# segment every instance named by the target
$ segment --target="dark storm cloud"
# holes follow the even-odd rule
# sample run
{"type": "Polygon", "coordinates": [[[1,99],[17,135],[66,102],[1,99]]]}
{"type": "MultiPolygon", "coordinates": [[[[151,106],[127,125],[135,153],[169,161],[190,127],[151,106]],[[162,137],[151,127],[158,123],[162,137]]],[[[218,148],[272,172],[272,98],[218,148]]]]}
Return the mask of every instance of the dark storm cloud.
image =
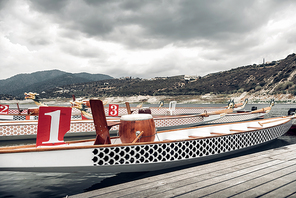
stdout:
{"type": "MultiPolygon", "coordinates": [[[[207,40],[213,42],[218,42],[227,40],[240,39],[250,32],[255,30],[268,22],[269,17],[284,6],[278,1],[238,1],[234,0],[222,1],[218,0],[206,1],[138,1],[131,0],[127,1],[57,1],[32,1],[32,7],[38,10],[49,14],[63,25],[73,30],[80,31],[90,36],[99,37],[108,40],[115,40],[134,48],[144,47],[157,48],[172,42],[176,44],[189,43],[196,40],[207,40]],[[139,33],[131,27],[140,28],[139,33]]],[[[288,2],[285,6],[289,6],[288,2]]]]}
{"type": "Polygon", "coordinates": [[[71,1],[65,0],[49,0],[51,1],[43,0],[39,0],[37,1],[33,0],[32,2],[31,0],[31,5],[34,9],[38,10],[43,13],[56,13],[63,12],[68,3],[71,3],[71,1]]]}
{"type": "Polygon", "coordinates": [[[268,61],[280,59],[295,51],[296,17],[295,11],[296,2],[291,0],[251,0],[247,1],[229,0],[198,0],[194,1],[184,0],[149,0],[145,1],[133,0],[6,0],[0,0],[0,73],[4,76],[1,67],[15,67],[14,71],[34,71],[36,67],[41,70],[55,68],[59,64],[64,71],[82,71],[108,74],[115,77],[128,76],[150,77],[189,74],[204,75],[214,72],[245,65],[261,62],[263,57],[268,61]]]}
{"type": "Polygon", "coordinates": [[[0,10],[4,8],[6,3],[7,3],[8,0],[0,0],[0,10]]]}

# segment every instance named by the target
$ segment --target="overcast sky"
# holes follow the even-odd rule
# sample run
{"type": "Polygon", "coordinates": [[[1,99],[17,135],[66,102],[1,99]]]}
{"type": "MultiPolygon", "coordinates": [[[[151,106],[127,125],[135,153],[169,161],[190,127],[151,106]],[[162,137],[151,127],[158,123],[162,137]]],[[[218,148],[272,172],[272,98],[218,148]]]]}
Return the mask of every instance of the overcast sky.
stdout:
{"type": "Polygon", "coordinates": [[[158,76],[193,75],[203,76],[207,74],[256,63],[259,64],[263,62],[263,57],[267,61],[279,60],[296,51],[296,1],[292,0],[172,0],[148,0],[144,1],[130,0],[29,0],[0,0],[0,79],[5,79],[20,73],[30,73],[38,71],[56,69],[73,73],[83,72],[107,74],[115,78],[129,76],[144,78],[149,78],[158,76]]]}

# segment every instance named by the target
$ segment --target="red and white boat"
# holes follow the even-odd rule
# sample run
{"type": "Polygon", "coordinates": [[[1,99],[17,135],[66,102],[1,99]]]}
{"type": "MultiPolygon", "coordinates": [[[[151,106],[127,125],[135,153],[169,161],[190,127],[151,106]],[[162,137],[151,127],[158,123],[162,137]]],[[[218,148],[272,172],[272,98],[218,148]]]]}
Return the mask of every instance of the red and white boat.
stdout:
{"type": "MultiPolygon", "coordinates": [[[[227,122],[241,121],[245,118],[246,119],[250,119],[250,116],[245,116],[249,113],[239,113],[241,114],[234,113],[232,108],[228,109],[224,109],[216,111],[210,112],[205,111],[205,112],[200,114],[184,115],[153,116],[154,121],[157,131],[195,126],[211,123],[213,123],[217,120],[223,121],[224,117],[228,116],[227,122]]],[[[20,122],[12,121],[7,122],[0,122],[0,140],[11,140],[28,139],[32,139],[36,138],[37,130],[37,121],[24,121],[20,122]]],[[[85,136],[95,135],[95,128],[93,124],[93,120],[87,119],[89,120],[71,120],[70,131],[66,135],[67,137],[80,136],[80,137],[85,136]]],[[[110,130],[111,136],[117,135],[119,129],[119,125],[114,125],[110,130]]],[[[109,121],[119,122],[121,117],[112,117],[110,116],[106,119],[109,121]]],[[[256,112],[251,113],[254,119],[265,114],[266,113],[256,112]]],[[[131,111],[129,105],[127,105],[126,112],[131,114],[131,111]]],[[[143,113],[147,113],[147,110],[151,113],[150,108],[148,109],[143,109],[143,113]]],[[[84,113],[84,115],[92,118],[92,115],[88,115],[88,113],[84,113]]],[[[111,115],[119,115],[117,110],[117,114],[112,112],[111,111],[111,115]]],[[[109,108],[108,112],[110,115],[111,108],[109,108]]],[[[105,113],[106,115],[106,108],[104,108],[105,113]]],[[[114,109],[118,109],[118,105],[114,109]]]]}
{"type": "Polygon", "coordinates": [[[70,109],[65,107],[53,108],[55,107],[40,107],[39,114],[40,112],[36,144],[32,145],[5,147],[0,147],[0,171],[58,172],[129,172],[150,171],[164,169],[193,163],[224,156],[255,147],[275,139],[287,132],[291,126],[293,117],[282,117],[243,122],[178,129],[156,132],[154,121],[151,114],[130,114],[122,116],[120,120],[119,137],[110,137],[109,130],[113,125],[117,125],[118,123],[106,120],[102,101],[98,100],[91,100],[90,102],[94,119],[94,124],[96,129],[97,139],[67,142],[63,140],[65,133],[70,129],[70,109]]]}
{"type": "MultiPolygon", "coordinates": [[[[17,104],[17,108],[11,108],[7,105],[0,104],[0,121],[14,121],[33,120],[38,120],[38,113],[39,115],[38,108],[41,106],[48,106],[42,102],[38,96],[40,94],[29,92],[28,93],[24,93],[25,97],[25,99],[29,99],[33,100],[33,101],[37,107],[31,108],[22,109],[20,108],[18,102],[17,104]]],[[[72,119],[81,119],[81,113],[78,109],[74,108],[72,110],[72,119]]]]}
{"type": "MultiPolygon", "coordinates": [[[[163,103],[161,103],[159,107],[143,107],[140,105],[136,107],[133,107],[132,113],[139,113],[144,112],[148,110],[152,115],[184,115],[201,114],[205,112],[212,112],[221,110],[229,108],[233,108],[233,111],[237,111],[244,108],[248,101],[247,99],[242,103],[234,104],[233,100],[229,100],[228,106],[224,107],[176,107],[177,103],[176,101],[172,101],[169,103],[169,107],[162,107],[163,103]]],[[[3,120],[9,121],[14,120],[38,120],[38,107],[47,105],[43,103],[39,97],[39,94],[31,92],[24,92],[25,99],[30,99],[34,102],[37,107],[33,108],[24,109],[20,109],[17,103],[17,109],[13,109],[9,108],[9,105],[0,105],[0,121],[3,120]]],[[[73,96],[72,109],[72,120],[81,119],[92,119],[89,101],[75,101],[75,96],[73,96]]],[[[121,107],[118,105],[110,104],[109,107],[104,108],[106,114],[111,116],[115,109],[117,116],[125,115],[129,113],[127,108],[121,107]]]]}
{"type": "MultiPolygon", "coordinates": [[[[216,119],[220,119],[226,113],[232,110],[223,110],[214,112],[205,114],[207,113],[192,115],[154,116],[153,118],[155,123],[156,128],[158,131],[175,128],[187,127],[199,125],[204,124],[208,122],[216,119]]],[[[0,121],[0,140],[11,140],[32,139],[36,138],[38,122],[37,120],[28,120],[24,121],[0,121]]],[[[95,135],[95,129],[92,118],[85,120],[71,120],[69,132],[65,135],[68,137],[79,136],[84,136],[95,135]]],[[[117,135],[119,129],[119,125],[115,125],[111,127],[110,132],[112,136],[117,135]]],[[[120,122],[120,117],[108,117],[106,120],[114,122],[120,122]]],[[[137,115],[136,113],[131,115],[137,115]]]]}
{"type": "MultiPolygon", "coordinates": [[[[136,107],[131,108],[128,102],[125,103],[127,108],[123,107],[119,107],[119,105],[109,104],[109,107],[104,107],[105,113],[106,115],[110,115],[110,116],[115,112],[111,112],[115,110],[116,110],[116,115],[119,116],[129,114],[148,113],[154,115],[152,116],[175,115],[187,115],[207,113],[220,111],[221,110],[229,109],[233,109],[234,112],[244,109],[247,103],[248,103],[248,99],[244,99],[246,100],[242,103],[235,104],[233,100],[230,100],[227,106],[223,107],[176,107],[177,103],[176,101],[172,101],[170,102],[168,107],[163,107],[162,108],[163,104],[162,102],[159,107],[142,107],[142,105],[139,105],[136,107]]],[[[73,108],[77,109],[77,110],[81,111],[82,116],[86,119],[92,119],[92,116],[90,108],[90,104],[88,100],[84,101],[75,101],[71,102],[73,108]]],[[[105,103],[104,106],[106,105],[105,103]]]]}

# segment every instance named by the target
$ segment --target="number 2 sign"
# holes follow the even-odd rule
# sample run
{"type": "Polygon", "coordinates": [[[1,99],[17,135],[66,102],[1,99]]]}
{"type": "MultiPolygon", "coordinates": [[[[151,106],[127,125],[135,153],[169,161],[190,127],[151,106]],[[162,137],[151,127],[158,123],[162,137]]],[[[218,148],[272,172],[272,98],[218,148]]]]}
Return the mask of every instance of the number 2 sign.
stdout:
{"type": "Polygon", "coordinates": [[[9,109],[9,105],[1,105],[0,103],[0,114],[8,114],[9,109]]]}
{"type": "Polygon", "coordinates": [[[71,115],[71,111],[72,111],[70,107],[43,107],[43,106],[39,108],[39,113],[38,122],[37,135],[36,146],[49,146],[56,145],[65,144],[64,140],[64,136],[70,129],[71,115]]]}
{"type": "Polygon", "coordinates": [[[109,116],[118,116],[118,115],[119,111],[118,113],[119,109],[119,105],[115,104],[109,104],[109,116]]]}

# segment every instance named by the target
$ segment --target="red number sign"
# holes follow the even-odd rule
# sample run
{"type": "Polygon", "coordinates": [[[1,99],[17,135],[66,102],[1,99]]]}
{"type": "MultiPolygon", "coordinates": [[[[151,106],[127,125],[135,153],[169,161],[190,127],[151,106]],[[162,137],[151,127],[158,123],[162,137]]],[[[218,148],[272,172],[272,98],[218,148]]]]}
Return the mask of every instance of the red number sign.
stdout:
{"type": "Polygon", "coordinates": [[[109,104],[109,116],[118,116],[118,115],[119,111],[118,113],[119,109],[119,105],[115,104],[109,104]]]}
{"type": "Polygon", "coordinates": [[[8,114],[9,109],[9,105],[1,105],[0,103],[0,114],[8,114]]]}
{"type": "Polygon", "coordinates": [[[40,106],[39,111],[37,134],[36,146],[47,146],[65,144],[64,139],[64,135],[70,130],[71,114],[71,108],[69,107],[41,107],[40,106]]]}

